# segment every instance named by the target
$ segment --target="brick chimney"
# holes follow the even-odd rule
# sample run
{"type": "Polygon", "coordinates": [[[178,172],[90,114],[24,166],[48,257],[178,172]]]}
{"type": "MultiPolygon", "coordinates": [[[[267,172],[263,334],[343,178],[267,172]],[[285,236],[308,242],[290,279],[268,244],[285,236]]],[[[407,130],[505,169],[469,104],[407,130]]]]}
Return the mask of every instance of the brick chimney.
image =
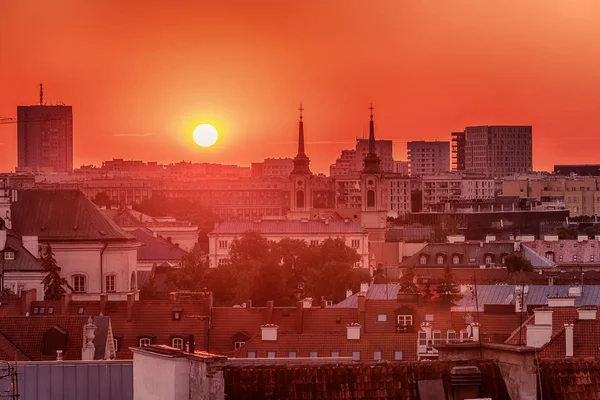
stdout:
{"type": "Polygon", "coordinates": [[[347,325],[347,340],[360,340],[361,336],[361,325],[358,323],[352,323],[347,325]]]}
{"type": "Polygon", "coordinates": [[[296,306],[296,332],[300,335],[303,331],[303,317],[304,309],[303,302],[301,301],[297,301],[296,306]]]}
{"type": "Polygon", "coordinates": [[[595,307],[580,307],[578,310],[578,319],[581,320],[596,320],[597,316],[597,308],[595,307]]]}
{"type": "Polygon", "coordinates": [[[367,293],[369,288],[369,283],[367,282],[361,282],[360,287],[360,292],[363,293],[367,293]]]}
{"type": "Polygon", "coordinates": [[[534,310],[534,324],[527,325],[526,338],[526,346],[533,347],[539,348],[548,342],[549,342],[552,334],[552,316],[553,310],[549,308],[539,308],[534,310]]]}
{"type": "Polygon", "coordinates": [[[108,296],[106,293],[102,293],[101,295],[100,293],[100,299],[99,303],[100,313],[102,315],[106,315],[107,311],[108,296]]]}
{"type": "Polygon", "coordinates": [[[267,325],[269,325],[273,323],[273,317],[274,301],[272,300],[266,302],[266,313],[265,320],[267,325]]]}
{"type": "Polygon", "coordinates": [[[132,321],[134,304],[135,300],[135,293],[131,292],[127,294],[127,320],[128,322],[132,321]]]}
{"type": "Polygon", "coordinates": [[[477,342],[479,342],[480,338],[480,327],[479,323],[473,323],[471,324],[472,330],[472,341],[477,342]]]}
{"type": "Polygon", "coordinates": [[[347,298],[353,295],[353,293],[352,289],[347,289],[346,292],[346,298],[347,298]]]}
{"type": "Polygon", "coordinates": [[[570,296],[548,296],[547,300],[548,302],[548,307],[574,307],[575,305],[575,298],[570,296]]]}
{"type": "Polygon", "coordinates": [[[66,293],[61,295],[61,309],[62,315],[68,315],[68,311],[69,305],[72,299],[72,294],[70,293],[66,293]]]}
{"type": "Polygon", "coordinates": [[[565,356],[568,357],[573,357],[574,355],[574,325],[572,324],[566,324],[564,325],[565,333],[565,350],[566,348],[565,356]]]}
{"type": "Polygon", "coordinates": [[[363,293],[359,293],[357,297],[358,305],[357,303],[358,320],[360,325],[364,326],[365,322],[366,304],[366,295],[363,293]]]}
{"type": "Polygon", "coordinates": [[[24,291],[21,292],[20,300],[21,302],[21,314],[25,315],[26,313],[30,312],[32,302],[36,300],[37,298],[37,290],[34,288],[24,291]]]}

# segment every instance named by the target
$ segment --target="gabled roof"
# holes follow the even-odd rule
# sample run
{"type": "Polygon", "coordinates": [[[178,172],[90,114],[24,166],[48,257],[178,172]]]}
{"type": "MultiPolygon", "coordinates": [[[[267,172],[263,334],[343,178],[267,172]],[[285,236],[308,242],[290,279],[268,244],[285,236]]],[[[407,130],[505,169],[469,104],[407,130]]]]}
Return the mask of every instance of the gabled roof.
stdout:
{"type": "Polygon", "coordinates": [[[147,223],[151,223],[155,222],[154,218],[146,214],[127,208],[121,208],[117,209],[107,209],[103,210],[103,213],[120,226],[125,227],[139,227],[143,226],[147,223]]]}
{"type": "Polygon", "coordinates": [[[138,261],[165,261],[178,263],[188,253],[174,244],[160,237],[155,237],[151,231],[145,228],[139,228],[132,232],[132,233],[139,242],[144,244],[138,248],[138,261]]]}
{"type": "Polygon", "coordinates": [[[331,220],[263,220],[259,222],[245,221],[225,221],[218,225],[209,235],[229,234],[240,235],[246,232],[259,232],[265,234],[293,234],[300,235],[321,234],[334,236],[348,234],[366,234],[367,231],[354,221],[348,220],[348,222],[331,220]]]}
{"type": "MultiPolygon", "coordinates": [[[[82,315],[69,315],[65,316],[55,315],[35,317],[19,316],[0,318],[0,335],[11,343],[15,347],[11,350],[5,346],[0,346],[2,350],[10,360],[14,359],[14,354],[24,355],[31,361],[55,360],[57,355],[42,355],[42,349],[43,337],[44,333],[56,326],[67,332],[67,344],[63,354],[64,360],[80,360],[82,355],[83,329],[89,317],[82,315]],[[14,348],[18,349],[20,353],[14,353],[14,348]]],[[[108,328],[101,331],[97,330],[94,342],[96,346],[96,359],[101,359],[104,355],[108,328]],[[100,355],[98,348],[102,349],[100,355]]],[[[93,317],[94,324],[102,326],[108,326],[110,317],[93,317]]]]}
{"type": "Polygon", "coordinates": [[[514,244],[511,242],[492,242],[488,243],[482,242],[467,242],[465,243],[441,243],[429,244],[412,256],[402,262],[399,266],[406,267],[410,266],[423,267],[441,267],[446,264],[459,267],[469,266],[470,267],[478,267],[486,264],[485,259],[485,255],[491,254],[496,258],[492,261],[497,264],[501,263],[501,256],[514,253],[514,244]],[[452,265],[452,255],[459,255],[460,259],[459,264],[452,265]],[[437,264],[437,255],[444,255],[445,259],[442,265],[437,264]],[[426,264],[421,264],[420,259],[421,255],[426,255],[427,259],[426,264]]]}
{"type": "Polygon", "coordinates": [[[28,189],[18,191],[17,201],[12,203],[11,207],[12,217],[12,229],[23,235],[38,236],[40,241],[80,241],[133,240],[133,237],[126,233],[107,217],[79,190],[53,190],[28,189]]]}
{"type": "Polygon", "coordinates": [[[545,258],[547,252],[554,253],[554,262],[558,265],[600,265],[600,241],[593,239],[579,241],[577,240],[564,240],[552,241],[536,240],[532,242],[524,243],[521,246],[527,248],[545,258]]]}
{"type": "MultiPolygon", "coordinates": [[[[600,358],[600,348],[598,345],[600,342],[600,320],[595,320],[575,320],[568,322],[574,324],[573,331],[573,356],[579,358],[600,358]]],[[[561,359],[565,358],[566,352],[566,345],[565,328],[561,325],[559,331],[555,334],[547,344],[543,346],[539,353],[541,358],[546,358],[561,359]]]]}
{"type": "Polygon", "coordinates": [[[41,261],[32,255],[28,250],[23,247],[21,238],[12,232],[7,232],[6,248],[11,248],[15,253],[13,260],[4,260],[4,271],[9,272],[26,271],[31,272],[42,271],[41,261]]]}
{"type": "Polygon", "coordinates": [[[533,268],[537,269],[538,268],[552,268],[556,266],[556,263],[541,255],[535,251],[531,249],[524,243],[521,247],[521,251],[523,256],[531,262],[533,268]]]}

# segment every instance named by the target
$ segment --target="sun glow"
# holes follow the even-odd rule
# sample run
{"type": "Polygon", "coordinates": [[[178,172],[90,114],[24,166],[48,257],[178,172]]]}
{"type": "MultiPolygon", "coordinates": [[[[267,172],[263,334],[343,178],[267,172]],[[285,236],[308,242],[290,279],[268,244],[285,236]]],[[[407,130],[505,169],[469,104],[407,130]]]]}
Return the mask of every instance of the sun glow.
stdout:
{"type": "Polygon", "coordinates": [[[205,147],[209,147],[215,144],[218,138],[218,133],[217,129],[213,126],[209,124],[201,124],[194,129],[193,136],[194,141],[200,146],[205,147]]]}

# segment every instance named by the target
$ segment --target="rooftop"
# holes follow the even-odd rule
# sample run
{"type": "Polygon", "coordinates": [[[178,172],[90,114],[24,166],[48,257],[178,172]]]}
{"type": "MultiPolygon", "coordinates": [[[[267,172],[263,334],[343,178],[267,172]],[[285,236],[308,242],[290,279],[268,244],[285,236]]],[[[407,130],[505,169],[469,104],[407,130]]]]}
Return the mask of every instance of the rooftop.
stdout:
{"type": "Polygon", "coordinates": [[[154,236],[154,234],[149,230],[145,228],[139,228],[132,232],[136,239],[143,244],[138,250],[138,261],[167,261],[178,262],[188,253],[176,245],[162,238],[154,236]]]}
{"type": "Polygon", "coordinates": [[[322,234],[366,234],[366,230],[354,221],[350,220],[340,221],[328,220],[263,220],[254,222],[252,221],[225,221],[218,225],[209,235],[230,234],[242,234],[249,231],[258,232],[265,234],[297,234],[301,235],[322,234]]]}

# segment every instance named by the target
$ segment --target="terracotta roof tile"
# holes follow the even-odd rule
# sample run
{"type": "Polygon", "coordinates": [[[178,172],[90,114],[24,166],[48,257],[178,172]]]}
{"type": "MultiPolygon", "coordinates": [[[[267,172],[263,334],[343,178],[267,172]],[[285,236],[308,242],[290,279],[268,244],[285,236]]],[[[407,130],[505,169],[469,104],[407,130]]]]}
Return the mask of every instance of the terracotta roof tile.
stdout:
{"type": "Polygon", "coordinates": [[[600,360],[578,359],[570,360],[542,360],[539,365],[541,388],[543,399],[564,400],[579,400],[596,399],[600,398],[600,360]]]}
{"type": "Polygon", "coordinates": [[[600,265],[600,243],[596,240],[591,239],[582,241],[574,240],[567,240],[551,241],[537,240],[524,245],[541,256],[546,257],[546,254],[550,252],[554,254],[554,262],[560,266],[596,265],[600,265]]]}

